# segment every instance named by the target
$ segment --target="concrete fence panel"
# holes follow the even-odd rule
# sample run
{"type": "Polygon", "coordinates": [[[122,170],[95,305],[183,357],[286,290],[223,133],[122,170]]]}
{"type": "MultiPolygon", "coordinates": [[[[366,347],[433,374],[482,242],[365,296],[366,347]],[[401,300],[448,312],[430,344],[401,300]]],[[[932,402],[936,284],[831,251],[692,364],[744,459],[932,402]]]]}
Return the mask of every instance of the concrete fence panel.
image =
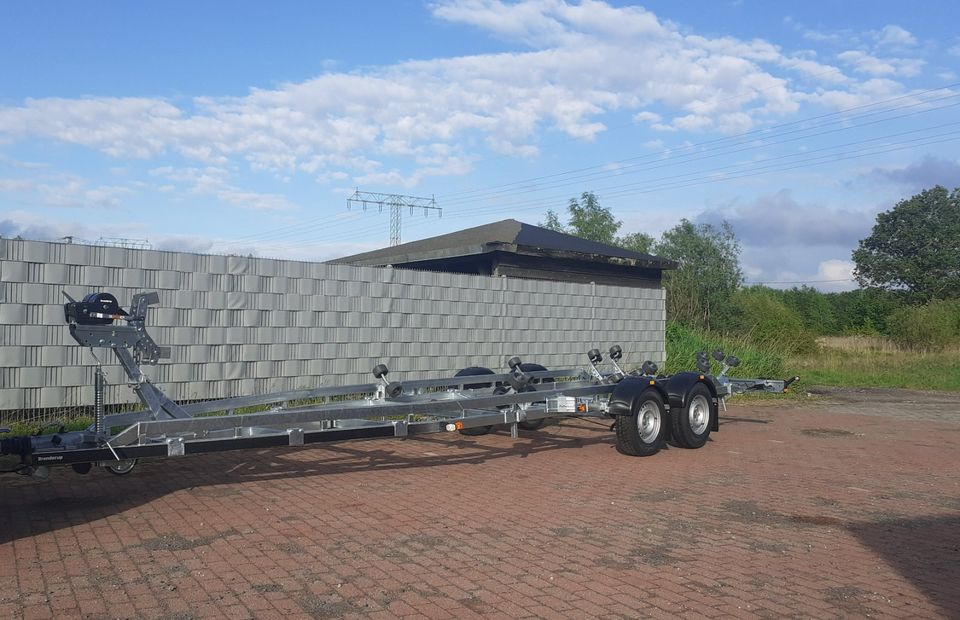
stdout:
{"type": "MultiPolygon", "coordinates": [[[[281,390],[370,382],[372,366],[384,362],[391,370],[391,379],[400,381],[449,375],[466,366],[486,366],[500,373],[511,355],[552,368],[583,367],[587,349],[620,343],[631,366],[648,359],[663,364],[665,316],[664,290],[480,276],[230,256],[206,255],[9,239],[0,239],[0,410],[5,418],[22,418],[43,409],[86,406],[93,403],[92,373],[95,357],[72,340],[63,321],[63,291],[78,299],[90,292],[111,292],[127,308],[134,293],[156,290],[161,302],[148,313],[148,329],[160,345],[173,347],[173,357],[147,369],[147,375],[175,400],[193,400],[246,395],[255,385],[281,390]]],[[[136,402],[109,350],[96,350],[108,372],[107,404],[136,402]]]]}

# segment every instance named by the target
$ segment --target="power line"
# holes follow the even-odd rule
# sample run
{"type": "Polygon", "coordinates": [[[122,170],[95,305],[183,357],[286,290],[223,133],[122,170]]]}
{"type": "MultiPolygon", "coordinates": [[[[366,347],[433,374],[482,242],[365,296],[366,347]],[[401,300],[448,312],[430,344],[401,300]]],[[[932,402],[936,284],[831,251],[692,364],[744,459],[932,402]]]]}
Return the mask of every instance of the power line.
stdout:
{"type": "MultiPolygon", "coordinates": [[[[581,184],[583,181],[598,180],[618,177],[639,172],[671,167],[739,153],[754,151],[758,146],[750,145],[737,149],[704,154],[689,155],[682,159],[655,163],[624,173],[618,170],[616,174],[601,174],[597,173],[573,178],[564,182],[551,185],[551,189],[581,184]]],[[[797,157],[811,153],[853,145],[905,135],[938,129],[959,124],[957,123],[947,123],[940,125],[916,129],[874,138],[825,147],[811,151],[782,155],[768,160],[784,158],[797,157]]],[[[796,140],[830,134],[839,133],[836,129],[820,133],[791,138],[777,142],[773,142],[761,146],[768,146],[780,144],[796,140]]],[[[856,129],[886,121],[884,120],[872,121],[863,125],[851,126],[850,129],[856,129]]],[[[960,106],[960,102],[936,109],[940,110],[950,107],[960,106]]],[[[696,174],[696,171],[687,174],[696,174]]]]}
{"type": "MultiPolygon", "coordinates": [[[[899,96],[830,113],[719,138],[684,147],[626,158],[613,163],[635,162],[611,172],[606,169],[610,164],[601,164],[488,187],[449,194],[454,204],[463,204],[484,198],[493,199],[505,194],[513,195],[525,184],[566,177],[565,183],[530,189],[527,193],[537,193],[586,181],[617,177],[642,171],[690,163],[798,140],[848,131],[913,115],[939,111],[960,104],[953,103],[893,116],[888,115],[914,108],[950,101],[960,95],[948,91],[958,83],[899,96]],[[837,129],[810,133],[843,123],[853,122],[882,114],[889,116],[837,129]],[[746,140],[763,135],[764,145],[748,144],[746,140]],[[925,95],[947,90],[949,94],[939,97],[922,99],[925,95]],[[904,105],[875,109],[895,102],[911,100],[904,105]],[[806,132],[794,138],[777,139],[806,132]],[[643,163],[655,157],[661,158],[655,162],[643,163]],[[850,112],[863,111],[851,117],[850,112]],[[816,123],[805,128],[799,125],[816,123]],[[693,152],[698,146],[703,150],[693,152]],[[780,130],[797,127],[788,131],[780,130]]],[[[754,172],[712,179],[720,172],[754,164],[737,164],[714,169],[706,173],[699,171],[598,188],[602,191],[613,190],[606,197],[624,196],[670,189],[676,189],[823,164],[820,158],[800,159],[795,166],[777,168],[768,165],[754,172]],[[657,182],[664,182],[660,185],[650,185],[657,182]]],[[[233,245],[300,238],[321,230],[326,234],[322,237],[311,237],[315,241],[330,239],[345,240],[358,236],[338,234],[329,229],[351,227],[354,221],[340,219],[335,216],[322,216],[249,235],[225,243],[233,245]]],[[[540,205],[552,204],[566,196],[555,196],[512,201],[489,207],[471,207],[468,213],[451,213],[452,218],[470,217],[479,214],[533,209],[540,205]]],[[[906,134],[933,130],[930,127],[821,149],[812,152],[823,152],[906,134]]],[[[811,151],[785,155],[765,160],[771,162],[809,155],[811,151]]],[[[831,161],[854,158],[846,156],[831,161]]]]}
{"type": "MultiPolygon", "coordinates": [[[[877,155],[915,147],[954,141],[960,139],[960,130],[937,136],[928,136],[884,146],[869,147],[848,153],[827,153],[814,157],[807,157],[789,165],[778,164],[757,166],[753,161],[716,168],[710,170],[671,175],[645,181],[595,188],[599,192],[606,192],[604,198],[629,196],[667,190],[683,189],[706,184],[758,176],[772,172],[781,172],[863,157],[869,155],[877,155]],[[750,166],[750,171],[737,174],[719,174],[727,171],[750,166]]],[[[555,204],[567,195],[559,195],[509,202],[493,208],[476,208],[467,213],[455,213],[447,217],[453,219],[473,216],[480,212],[487,213],[534,209],[555,204]]],[[[802,153],[779,156],[765,161],[773,162],[807,155],[811,153],[864,144],[892,136],[885,136],[802,153]]],[[[929,131],[935,128],[925,128],[904,133],[914,133],[918,131],[929,131]]]]}
{"type": "MultiPolygon", "coordinates": [[[[789,132],[779,132],[777,130],[827,118],[842,117],[825,124],[821,123],[807,129],[815,129],[819,126],[827,126],[878,114],[911,108],[945,99],[956,98],[958,94],[952,93],[940,98],[916,101],[906,105],[869,112],[851,118],[843,116],[850,112],[880,106],[905,99],[918,97],[935,92],[946,90],[960,84],[957,82],[946,86],[895,97],[834,112],[744,132],[735,135],[712,139],[683,147],[687,151],[706,146],[748,138],[760,134],[794,133],[805,129],[800,129],[789,132]]],[[[515,188],[520,185],[586,171],[603,169],[609,166],[639,160],[657,158],[671,155],[675,149],[664,149],[655,153],[650,153],[572,170],[535,177],[499,185],[453,193],[441,197],[447,205],[460,201],[456,197],[471,194],[484,194],[500,188],[515,188]]]]}
{"type": "Polygon", "coordinates": [[[750,285],[781,284],[804,284],[825,283],[829,283],[852,282],[856,280],[853,278],[847,278],[843,279],[817,280],[776,281],[762,281],[746,282],[743,284],[750,285]]]}

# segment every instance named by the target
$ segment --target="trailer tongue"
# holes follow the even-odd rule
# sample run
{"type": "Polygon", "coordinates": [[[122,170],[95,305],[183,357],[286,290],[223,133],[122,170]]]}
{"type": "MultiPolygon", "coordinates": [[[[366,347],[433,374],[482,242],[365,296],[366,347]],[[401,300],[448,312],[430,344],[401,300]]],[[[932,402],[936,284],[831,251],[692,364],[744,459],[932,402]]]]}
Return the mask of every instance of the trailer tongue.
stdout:
{"type": "Polygon", "coordinates": [[[141,458],[183,456],[211,452],[448,432],[478,435],[504,425],[517,437],[518,428],[534,430],[548,418],[612,418],[619,451],[639,457],[655,454],[668,439],[685,448],[700,448],[718,428],[718,408],[727,396],[745,391],[783,392],[790,381],[730,379],[725,373],[739,362],[733,357],[713,356],[724,364],[720,375],[713,376],[705,353],[699,361],[700,372],[683,372],[668,376],[657,375],[657,365],[646,361],[640,370],[628,374],[620,365],[623,351],[616,345],[609,349],[610,370],[602,370],[603,356],[597,348],[588,352],[589,369],[548,370],[515,357],[508,361],[509,371],[498,374],[487,368],[470,367],[449,378],[396,382],[388,380],[389,369],[381,363],[374,366],[372,383],[237,397],[180,405],[151,383],[141,368],[171,356],[168,348],[158,346],[146,331],[147,308],[160,302],[156,292],[135,295],[127,313],[110,293],[93,293],[63,306],[71,335],[81,346],[112,351],[145,409],[108,415],[103,411],[104,374],[99,358],[94,371],[94,423],[86,430],[44,435],[0,438],[0,454],[20,456],[17,472],[45,478],[51,465],[70,465],[78,473],[88,473],[95,464],[117,475],[129,473],[141,458]],[[237,413],[244,409],[258,409],[250,413],[237,413]]]}

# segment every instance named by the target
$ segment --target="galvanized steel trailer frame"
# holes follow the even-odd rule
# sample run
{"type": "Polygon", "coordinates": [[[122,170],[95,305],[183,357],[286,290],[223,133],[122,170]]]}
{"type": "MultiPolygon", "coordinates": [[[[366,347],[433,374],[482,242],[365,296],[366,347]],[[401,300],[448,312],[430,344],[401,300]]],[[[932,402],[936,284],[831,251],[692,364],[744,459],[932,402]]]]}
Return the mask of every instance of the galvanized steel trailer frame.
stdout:
{"type": "Polygon", "coordinates": [[[700,447],[718,426],[718,404],[735,392],[753,390],[784,391],[785,381],[727,379],[728,364],[717,377],[706,372],[656,376],[656,367],[647,362],[639,375],[626,374],[617,361],[622,353],[617,345],[609,350],[613,372],[601,372],[602,355],[595,349],[589,352],[590,369],[546,370],[512,357],[509,372],[498,374],[484,368],[468,368],[450,378],[389,382],[387,367],[376,365],[373,383],[245,396],[182,405],[169,398],[146,377],[140,365],[152,365],[169,356],[169,349],[157,345],[146,331],[147,308],[160,302],[157,293],[135,294],[129,313],[122,310],[113,295],[98,292],[65,304],[65,317],[72,337],[82,346],[112,350],[144,410],[106,415],[103,400],[104,374],[99,359],[95,371],[95,422],[88,430],[0,439],[0,454],[18,454],[22,460],[16,471],[44,478],[50,465],[71,465],[76,472],[86,473],[96,464],[115,474],[128,473],[140,458],[173,457],[221,451],[406,436],[442,432],[480,433],[505,424],[516,437],[518,428],[535,429],[548,418],[569,417],[616,418],[618,446],[623,453],[643,456],[655,453],[671,437],[685,447],[700,447]],[[241,414],[237,410],[270,405],[268,410],[241,414]],[[296,401],[323,400],[320,404],[294,405],[296,401]]]}

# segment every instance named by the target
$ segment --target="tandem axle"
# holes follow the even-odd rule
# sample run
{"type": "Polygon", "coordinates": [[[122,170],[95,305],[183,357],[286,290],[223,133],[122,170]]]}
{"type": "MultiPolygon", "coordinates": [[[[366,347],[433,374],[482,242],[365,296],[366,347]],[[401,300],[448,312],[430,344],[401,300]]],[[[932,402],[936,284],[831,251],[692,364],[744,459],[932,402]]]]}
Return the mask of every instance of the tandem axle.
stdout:
{"type": "Polygon", "coordinates": [[[273,446],[289,446],[445,432],[481,435],[506,425],[516,437],[518,429],[537,430],[547,419],[570,417],[613,419],[618,451],[631,456],[648,456],[657,453],[667,439],[684,448],[701,448],[718,428],[718,408],[730,394],[755,390],[782,392],[796,378],[786,381],[730,379],[725,373],[739,362],[716,351],[714,357],[723,367],[719,375],[710,375],[711,364],[705,353],[698,355],[698,371],[657,376],[657,365],[646,361],[640,370],[628,374],[620,365],[621,347],[611,346],[608,359],[613,370],[602,370],[603,356],[596,348],[589,352],[590,369],[552,370],[511,357],[507,372],[498,374],[484,367],[465,368],[448,378],[398,382],[388,381],[389,369],[380,363],[373,369],[374,383],[236,397],[182,405],[169,398],[146,377],[140,365],[154,365],[171,354],[168,348],[157,346],[146,330],[147,309],[160,301],[156,292],[134,295],[129,313],[121,309],[114,295],[98,292],[64,305],[65,317],[72,337],[82,346],[112,350],[144,408],[138,411],[105,415],[103,402],[104,374],[99,361],[95,371],[95,422],[86,430],[34,436],[0,438],[0,455],[18,455],[21,463],[11,471],[45,478],[51,465],[69,465],[78,473],[88,473],[95,464],[117,475],[129,473],[141,458],[168,457],[273,446]],[[265,410],[238,415],[235,410],[254,407],[265,410]]]}

